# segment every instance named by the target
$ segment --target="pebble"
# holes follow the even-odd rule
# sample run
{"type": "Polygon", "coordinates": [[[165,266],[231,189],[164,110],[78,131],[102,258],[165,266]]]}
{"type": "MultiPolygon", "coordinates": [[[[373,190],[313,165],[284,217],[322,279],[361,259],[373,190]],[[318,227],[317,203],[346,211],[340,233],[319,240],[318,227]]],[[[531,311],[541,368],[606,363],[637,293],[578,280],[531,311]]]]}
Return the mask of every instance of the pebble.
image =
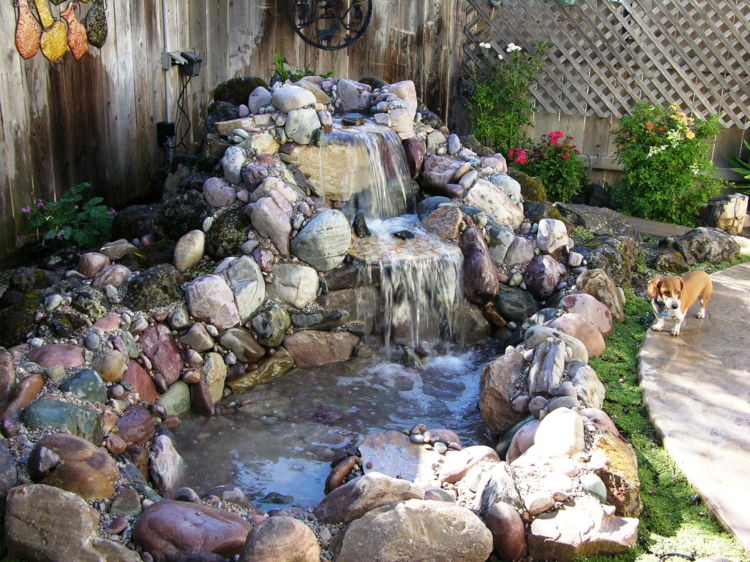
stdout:
{"type": "Polygon", "coordinates": [[[35,337],[30,340],[29,340],[28,344],[33,348],[38,348],[44,345],[44,340],[40,339],[42,338],[35,337]]]}
{"type": "Polygon", "coordinates": [[[210,335],[215,338],[219,336],[219,331],[215,326],[211,324],[207,324],[206,326],[206,330],[209,334],[210,335]]]}
{"type": "Polygon", "coordinates": [[[84,344],[87,349],[92,351],[96,351],[100,348],[101,344],[101,338],[96,334],[92,333],[87,335],[84,339],[84,344]]]}
{"type": "Polygon", "coordinates": [[[118,535],[124,531],[127,527],[128,523],[128,519],[124,516],[120,516],[111,521],[111,522],[106,528],[106,533],[113,535],[118,535]]]}

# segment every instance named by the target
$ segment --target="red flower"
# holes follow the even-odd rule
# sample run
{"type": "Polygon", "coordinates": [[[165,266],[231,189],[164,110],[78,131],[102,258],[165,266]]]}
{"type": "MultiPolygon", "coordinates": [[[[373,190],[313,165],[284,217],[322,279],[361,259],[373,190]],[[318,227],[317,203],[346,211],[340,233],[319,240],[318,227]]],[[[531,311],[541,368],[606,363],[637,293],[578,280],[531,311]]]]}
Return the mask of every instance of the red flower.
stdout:
{"type": "Polygon", "coordinates": [[[563,132],[558,130],[550,132],[547,136],[548,140],[549,140],[549,144],[555,144],[559,140],[565,136],[563,132]]]}
{"type": "Polygon", "coordinates": [[[570,153],[569,152],[565,152],[562,156],[563,161],[564,160],[568,158],[570,153]]]}

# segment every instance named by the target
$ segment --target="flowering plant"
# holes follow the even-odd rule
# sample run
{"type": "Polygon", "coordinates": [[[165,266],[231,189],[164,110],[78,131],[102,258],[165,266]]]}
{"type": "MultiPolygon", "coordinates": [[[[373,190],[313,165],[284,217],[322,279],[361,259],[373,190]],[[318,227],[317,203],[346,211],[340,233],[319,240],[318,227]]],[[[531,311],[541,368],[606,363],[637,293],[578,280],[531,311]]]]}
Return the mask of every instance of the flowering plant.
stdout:
{"type": "Polygon", "coordinates": [[[582,190],[586,182],[587,170],[585,166],[577,157],[580,153],[575,144],[572,144],[573,136],[567,136],[561,131],[554,131],[541,136],[540,141],[530,149],[514,148],[507,152],[507,156],[513,167],[541,181],[544,186],[549,200],[554,201],[568,201],[582,190]]]}
{"type": "Polygon", "coordinates": [[[624,164],[624,174],[614,187],[614,195],[619,208],[628,213],[645,218],[688,225],[693,224],[701,205],[717,194],[726,184],[723,180],[713,177],[716,170],[711,159],[711,148],[722,128],[717,115],[711,115],[705,120],[689,117],[674,103],[667,108],[642,102],[636,105],[632,113],[621,120],[620,127],[614,131],[618,161],[624,164]]]}
{"type": "Polygon", "coordinates": [[[492,46],[488,43],[480,43],[480,55],[487,64],[485,72],[474,72],[470,78],[470,99],[468,106],[472,116],[473,125],[472,134],[483,144],[503,153],[511,148],[532,143],[522,135],[521,129],[531,124],[529,116],[535,109],[529,98],[529,90],[542,66],[547,46],[543,43],[538,43],[535,53],[523,52],[522,48],[512,43],[508,44],[505,50],[506,56],[499,52],[496,57],[490,54],[492,46]]]}
{"type": "Polygon", "coordinates": [[[51,245],[60,247],[70,243],[85,249],[101,244],[109,239],[114,214],[115,210],[100,204],[104,200],[100,197],[89,199],[85,204],[79,205],[84,198],[83,192],[91,186],[87,182],[71,187],[59,200],[51,202],[45,202],[39,198],[34,205],[28,205],[20,210],[27,216],[30,226],[42,230],[41,246],[51,245]]]}

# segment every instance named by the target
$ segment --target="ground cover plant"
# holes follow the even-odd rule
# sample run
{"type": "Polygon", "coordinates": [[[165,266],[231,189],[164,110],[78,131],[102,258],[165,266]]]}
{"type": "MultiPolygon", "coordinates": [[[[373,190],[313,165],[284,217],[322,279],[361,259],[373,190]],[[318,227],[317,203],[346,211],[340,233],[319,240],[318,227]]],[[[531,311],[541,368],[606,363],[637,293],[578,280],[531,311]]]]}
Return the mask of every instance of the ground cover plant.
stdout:
{"type": "Polygon", "coordinates": [[[717,115],[711,115],[704,120],[687,116],[675,103],[667,108],[642,102],[637,104],[630,115],[623,117],[619,128],[614,131],[618,161],[625,165],[622,177],[614,186],[613,192],[619,211],[643,218],[693,226],[700,207],[727,185],[726,181],[713,177],[716,170],[711,159],[711,148],[722,128],[717,115]]]}

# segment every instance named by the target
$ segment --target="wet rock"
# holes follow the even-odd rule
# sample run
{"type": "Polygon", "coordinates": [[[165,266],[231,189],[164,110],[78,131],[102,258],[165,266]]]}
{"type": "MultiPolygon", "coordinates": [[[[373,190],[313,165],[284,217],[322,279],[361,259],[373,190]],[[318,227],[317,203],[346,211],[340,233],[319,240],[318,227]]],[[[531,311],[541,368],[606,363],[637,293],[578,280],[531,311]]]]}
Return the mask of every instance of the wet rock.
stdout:
{"type": "Polygon", "coordinates": [[[269,297],[278,298],[298,309],[303,308],[317,297],[319,286],[318,276],[315,270],[309,267],[291,264],[278,264],[274,269],[274,280],[269,290],[269,297]]]}
{"type": "Polygon", "coordinates": [[[447,185],[452,183],[457,171],[461,168],[462,164],[461,162],[449,157],[433,155],[429,155],[424,158],[421,174],[421,185],[424,190],[435,195],[443,195],[447,185]]]}
{"type": "Polygon", "coordinates": [[[48,427],[59,429],[67,429],[71,434],[79,436],[93,443],[100,443],[103,436],[103,431],[100,417],[97,412],[71,404],[55,400],[38,400],[23,410],[20,414],[20,421],[31,429],[42,429],[48,427]]]}
{"type": "Polygon", "coordinates": [[[79,259],[77,270],[89,279],[93,278],[101,269],[111,263],[109,258],[103,254],[95,252],[82,253],[79,259]]]}
{"type": "Polygon", "coordinates": [[[107,396],[106,387],[102,379],[96,371],[89,369],[81,370],[59,386],[60,391],[65,392],[71,392],[72,395],[80,400],[92,403],[106,404],[107,396]]]}
{"type": "Polygon", "coordinates": [[[45,475],[47,471],[54,467],[60,462],[73,462],[84,463],[104,476],[107,481],[114,482],[120,477],[118,468],[114,460],[110,457],[105,449],[98,447],[79,437],[64,433],[58,433],[43,437],[34,448],[29,456],[28,464],[29,474],[33,480],[37,480],[45,475]],[[56,458],[58,461],[50,463],[44,459],[56,458]]]}
{"type": "Polygon", "coordinates": [[[241,323],[246,322],[257,310],[265,299],[265,284],[260,267],[253,259],[243,256],[233,262],[227,270],[226,275],[233,293],[241,323]]]}
{"type": "Polygon", "coordinates": [[[408,481],[392,478],[375,472],[371,472],[366,475],[337,488],[324,498],[315,510],[315,515],[319,522],[332,524],[341,523],[349,523],[375,508],[401,501],[412,499],[424,499],[424,489],[408,481]]]}
{"type": "Polygon", "coordinates": [[[177,381],[170,386],[169,389],[156,400],[156,404],[164,407],[168,415],[172,415],[179,416],[190,410],[191,401],[189,388],[187,384],[181,381],[177,381]]]}
{"type": "MultiPolygon", "coordinates": [[[[265,349],[259,344],[255,340],[248,331],[242,328],[231,328],[221,335],[220,342],[223,347],[233,352],[239,361],[246,363],[253,363],[265,355],[265,349]]],[[[283,339],[283,332],[280,338],[283,339]]]]}
{"type": "Polygon", "coordinates": [[[589,357],[599,357],[604,351],[606,346],[601,333],[592,323],[585,318],[577,314],[567,313],[548,324],[550,328],[556,329],[577,339],[583,343],[587,350],[589,357]]]}
{"type": "Polygon", "coordinates": [[[349,319],[349,311],[336,309],[332,310],[321,309],[313,312],[300,312],[291,314],[291,322],[293,327],[298,330],[319,330],[328,331],[345,325],[349,319]]]}
{"type": "Polygon", "coordinates": [[[252,325],[258,336],[259,343],[268,347],[275,347],[281,345],[287,330],[289,329],[291,322],[288,312],[282,307],[274,303],[269,308],[257,315],[252,320],[252,325]]]}
{"type": "Polygon", "coordinates": [[[548,298],[555,292],[560,281],[563,275],[567,273],[566,267],[548,255],[540,255],[533,258],[525,270],[524,277],[524,281],[530,293],[538,299],[543,300],[548,298]]]}
{"type": "Polygon", "coordinates": [[[512,403],[511,393],[519,382],[523,374],[524,362],[523,354],[509,346],[503,356],[488,364],[483,369],[480,380],[479,401],[479,408],[483,419],[492,433],[496,435],[502,435],[520,420],[523,416],[514,410],[512,403]]]}
{"type": "Polygon", "coordinates": [[[191,314],[197,319],[212,324],[221,330],[229,328],[239,323],[239,316],[231,290],[223,278],[215,275],[208,275],[197,279],[185,286],[186,301],[191,314]]]}
{"type": "Polygon", "coordinates": [[[208,385],[204,380],[200,380],[196,383],[191,385],[190,388],[191,403],[192,409],[197,415],[208,417],[213,416],[215,412],[214,402],[208,385]]]}
{"type": "Polygon", "coordinates": [[[244,548],[239,558],[240,562],[320,562],[321,550],[315,535],[304,523],[290,517],[279,516],[266,519],[255,526],[248,534],[244,548]]]}
{"type": "Polygon", "coordinates": [[[207,353],[204,357],[204,364],[200,367],[199,371],[201,375],[201,379],[209,389],[210,396],[214,403],[218,401],[222,396],[225,381],[227,374],[227,367],[221,355],[217,353],[207,353]]]}
{"type": "Polygon", "coordinates": [[[49,475],[39,480],[39,484],[50,486],[74,493],[87,501],[101,501],[114,495],[114,488],[104,475],[87,464],[76,461],[69,461],[54,469],[49,475]]]}
{"type": "Polygon", "coordinates": [[[80,347],[69,344],[48,344],[33,351],[29,354],[27,360],[43,367],[50,367],[59,365],[66,366],[81,366],[83,363],[83,351],[80,347]]]}
{"type": "Polygon", "coordinates": [[[158,324],[153,327],[145,331],[141,336],[139,342],[144,354],[151,362],[154,368],[165,377],[168,385],[174,383],[179,377],[181,368],[183,364],[179,349],[169,329],[163,324],[158,324]]]}
{"type": "Polygon", "coordinates": [[[136,275],[130,280],[123,304],[127,307],[137,311],[147,311],[155,308],[167,306],[180,298],[181,294],[182,279],[175,267],[170,264],[162,264],[150,268],[136,275]]]}
{"type": "Polygon", "coordinates": [[[462,223],[463,215],[457,207],[447,206],[437,209],[424,220],[423,226],[426,230],[442,239],[455,240],[459,237],[459,227],[462,223]]]}
{"type": "Polygon", "coordinates": [[[344,214],[335,210],[329,210],[318,215],[314,218],[301,230],[296,238],[291,242],[291,253],[301,260],[311,265],[319,271],[328,272],[341,264],[349,249],[351,237],[351,231],[348,220],[344,214]]]}
{"type": "Polygon", "coordinates": [[[584,449],[584,433],[583,422],[577,413],[564,407],[549,413],[541,422],[537,430],[534,441],[535,448],[541,456],[554,457],[569,455],[574,455],[584,449]]]}
{"type": "Polygon", "coordinates": [[[403,562],[417,560],[452,560],[466,562],[484,562],[491,553],[493,546],[492,535],[479,518],[467,509],[451,503],[410,500],[393,505],[381,507],[371,511],[349,525],[343,538],[340,552],[336,558],[337,562],[349,562],[363,560],[386,560],[394,562],[403,562]],[[420,533],[413,533],[411,529],[421,529],[420,533]]]}
{"type": "Polygon", "coordinates": [[[142,560],[137,553],[118,543],[100,538],[99,529],[99,513],[76,494],[45,485],[31,485],[14,488],[8,496],[8,513],[6,517],[6,537],[8,552],[12,556],[31,561],[56,560],[75,560],[83,562],[98,562],[102,560],[116,560],[124,562],[137,562],[142,560]]]}
{"type": "Polygon", "coordinates": [[[193,230],[202,230],[203,219],[213,214],[214,210],[204,199],[201,191],[189,190],[183,194],[177,194],[165,200],[153,218],[153,226],[154,232],[158,237],[166,239],[177,240],[185,234],[193,230]]]}
{"type": "Polygon", "coordinates": [[[252,528],[251,524],[231,513],[201,504],[197,504],[166,500],[147,506],[133,528],[133,541],[152,555],[155,562],[176,562],[186,555],[200,552],[217,554],[226,558],[240,554],[245,544],[246,536],[252,528]]]}
{"type": "Polygon", "coordinates": [[[483,446],[471,446],[458,451],[452,451],[445,455],[445,461],[440,470],[438,479],[441,483],[445,482],[454,483],[462,479],[469,471],[472,468],[485,459],[501,462],[495,450],[489,447],[483,446]]]}
{"type": "Polygon", "coordinates": [[[486,524],[492,534],[494,547],[500,558],[507,562],[527,557],[527,549],[525,527],[520,515],[513,507],[504,503],[496,503],[487,511],[486,524]]]}
{"type": "Polygon", "coordinates": [[[184,461],[177,452],[171,439],[166,435],[160,435],[155,438],[152,448],[153,452],[150,462],[150,474],[153,481],[160,490],[165,493],[170,493],[180,477],[185,465],[184,461]]]}
{"type": "Polygon", "coordinates": [[[500,284],[498,294],[493,301],[495,307],[505,320],[516,322],[522,322],[539,311],[539,306],[536,301],[529,292],[518,288],[510,287],[500,284]]]}
{"type": "Polygon", "coordinates": [[[412,178],[421,172],[424,160],[427,153],[425,140],[421,139],[415,138],[412,138],[402,141],[402,143],[406,157],[406,161],[409,168],[409,172],[412,178]]]}
{"type": "Polygon", "coordinates": [[[316,134],[321,129],[321,124],[317,112],[314,108],[304,108],[302,109],[295,109],[289,112],[284,130],[287,138],[302,146],[308,145],[312,143],[316,134]]]}
{"type": "Polygon", "coordinates": [[[132,405],[127,408],[122,417],[120,417],[116,425],[118,436],[131,445],[140,445],[145,443],[153,437],[154,433],[154,422],[148,410],[138,405],[132,405]]]}
{"type": "Polygon", "coordinates": [[[640,496],[640,481],[638,475],[637,459],[632,446],[624,440],[609,433],[601,433],[596,436],[590,450],[591,456],[589,467],[602,481],[607,489],[605,501],[616,508],[615,514],[622,517],[639,517],[644,508],[640,496]]]}
{"type": "Polygon", "coordinates": [[[499,288],[499,283],[496,269],[489,256],[489,250],[480,231],[475,228],[469,228],[461,235],[460,246],[464,256],[463,271],[463,279],[464,293],[467,299],[477,304],[485,304],[491,300],[497,295],[499,288]]]}
{"type": "Polygon", "coordinates": [[[279,347],[273,356],[264,358],[258,362],[258,369],[247,372],[235,379],[227,382],[233,392],[241,392],[255,386],[282,376],[294,366],[294,361],[291,355],[283,347],[279,347]]]}
{"type": "Polygon", "coordinates": [[[174,265],[179,270],[183,270],[193,266],[200,262],[203,257],[205,249],[205,235],[202,230],[194,230],[185,234],[179,239],[175,248],[174,259],[174,265]]]}
{"type": "Polygon", "coordinates": [[[491,335],[492,327],[489,320],[492,316],[487,307],[481,309],[476,305],[466,302],[462,306],[462,312],[464,316],[464,341],[466,345],[473,345],[483,340],[491,335]]]}
{"type": "Polygon", "coordinates": [[[421,446],[413,446],[409,437],[399,432],[390,430],[383,433],[371,433],[366,436],[363,444],[359,447],[366,473],[375,472],[381,473],[391,477],[413,482],[417,484],[424,485],[434,481],[435,477],[432,467],[442,456],[421,446]]]}
{"type": "Polygon", "coordinates": [[[516,230],[524,220],[523,212],[500,188],[493,184],[484,180],[477,180],[464,197],[464,202],[468,205],[474,206],[491,215],[500,225],[509,226],[516,230]]]}
{"type": "Polygon", "coordinates": [[[158,395],[152,378],[146,372],[139,363],[133,360],[129,360],[124,374],[122,380],[132,386],[134,391],[138,393],[140,399],[150,404],[154,403],[158,395]]]}
{"type": "Polygon", "coordinates": [[[283,341],[283,345],[291,355],[298,367],[309,367],[327,364],[333,362],[348,360],[351,356],[352,351],[359,341],[359,337],[347,332],[336,332],[302,331],[286,336],[283,341]]]}
{"type": "Polygon", "coordinates": [[[594,554],[600,555],[621,553],[635,546],[637,538],[638,519],[621,518],[609,513],[593,498],[582,497],[577,499],[558,510],[540,515],[532,522],[528,538],[529,555],[536,559],[570,560],[576,557],[594,554]]]}
{"type": "Polygon", "coordinates": [[[573,357],[587,364],[589,358],[587,349],[582,342],[573,336],[571,336],[557,329],[547,326],[535,325],[527,329],[524,335],[524,342],[527,350],[535,347],[550,337],[561,339],[571,348],[573,357]]]}
{"type": "Polygon", "coordinates": [[[8,400],[2,408],[2,415],[5,419],[12,417],[21,410],[31,404],[37,397],[41,391],[44,385],[44,377],[38,374],[34,374],[22,380],[12,388],[8,396],[8,400]]]}

